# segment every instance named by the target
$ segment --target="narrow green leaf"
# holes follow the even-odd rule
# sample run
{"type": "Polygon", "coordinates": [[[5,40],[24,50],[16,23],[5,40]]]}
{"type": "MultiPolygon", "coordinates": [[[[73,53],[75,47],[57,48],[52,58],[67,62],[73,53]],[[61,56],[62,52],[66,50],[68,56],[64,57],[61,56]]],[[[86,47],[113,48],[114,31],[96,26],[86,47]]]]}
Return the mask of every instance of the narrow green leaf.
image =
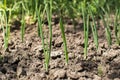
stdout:
{"type": "Polygon", "coordinates": [[[60,28],[62,33],[62,37],[64,46],[65,58],[67,65],[68,63],[68,58],[69,60],[67,48],[67,44],[65,35],[63,23],[62,18],[61,16],[60,21],[60,28]]]}

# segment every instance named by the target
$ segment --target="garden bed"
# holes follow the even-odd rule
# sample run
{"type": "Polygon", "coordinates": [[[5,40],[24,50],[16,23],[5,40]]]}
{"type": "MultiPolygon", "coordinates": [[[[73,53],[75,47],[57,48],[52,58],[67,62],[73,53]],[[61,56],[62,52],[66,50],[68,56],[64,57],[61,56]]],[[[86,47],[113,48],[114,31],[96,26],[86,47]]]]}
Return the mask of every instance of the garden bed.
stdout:
{"type": "MultiPolygon", "coordinates": [[[[68,65],[66,65],[65,60],[65,58],[63,48],[63,43],[60,29],[59,24],[55,24],[54,21],[52,26],[53,28],[53,32],[52,49],[50,63],[48,72],[45,71],[44,62],[44,56],[42,46],[41,38],[38,37],[37,32],[37,24],[27,25],[25,35],[24,42],[22,43],[20,35],[20,26],[14,25],[14,29],[12,26],[11,28],[10,41],[8,47],[9,48],[5,51],[3,48],[3,37],[1,32],[0,35],[0,54],[4,55],[4,57],[0,62],[0,80],[57,80],[62,80],[60,79],[67,80],[120,80],[120,46],[116,45],[114,34],[113,27],[111,27],[112,37],[112,46],[108,47],[106,39],[105,34],[104,28],[102,24],[101,25],[98,29],[99,45],[99,46],[98,50],[96,50],[92,35],[92,34],[93,33],[89,34],[89,38],[88,55],[87,60],[84,60],[83,56],[84,50],[83,51],[84,46],[83,23],[81,22],[80,21],[78,25],[77,23],[75,30],[72,24],[68,21],[65,25],[65,31],[68,49],[69,61],[68,65]]],[[[48,28],[46,23],[44,29],[44,31],[48,36],[48,28]]]]}

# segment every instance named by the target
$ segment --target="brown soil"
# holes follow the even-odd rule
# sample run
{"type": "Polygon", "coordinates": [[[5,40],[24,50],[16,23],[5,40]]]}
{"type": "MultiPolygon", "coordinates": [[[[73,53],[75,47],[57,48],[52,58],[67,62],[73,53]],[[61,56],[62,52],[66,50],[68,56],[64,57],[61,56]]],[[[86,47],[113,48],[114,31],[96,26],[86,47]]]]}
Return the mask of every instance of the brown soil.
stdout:
{"type": "MultiPolygon", "coordinates": [[[[43,51],[41,43],[41,39],[37,36],[37,26],[35,25],[27,25],[26,30],[24,41],[25,42],[21,43],[19,26],[15,25],[14,26],[11,30],[11,33],[9,45],[8,49],[4,52],[3,45],[3,40],[2,33],[0,33],[0,54],[4,55],[4,59],[0,61],[0,80],[120,80],[120,46],[116,45],[113,30],[111,30],[112,32],[113,45],[110,47],[108,47],[107,42],[105,37],[103,25],[102,25],[98,28],[99,40],[99,48],[96,52],[95,47],[95,45],[93,40],[92,33],[89,33],[89,41],[88,52],[88,56],[87,60],[83,60],[83,52],[84,42],[83,29],[82,22],[79,22],[79,24],[77,24],[75,30],[74,28],[69,21],[65,25],[65,30],[67,42],[69,57],[69,63],[70,64],[66,65],[65,60],[63,48],[63,42],[61,36],[61,32],[58,23],[53,23],[53,33],[52,50],[50,63],[49,70],[48,72],[45,71],[44,64],[44,58],[43,51]]],[[[45,25],[44,30],[47,37],[48,34],[48,29],[47,25],[45,25]]]]}

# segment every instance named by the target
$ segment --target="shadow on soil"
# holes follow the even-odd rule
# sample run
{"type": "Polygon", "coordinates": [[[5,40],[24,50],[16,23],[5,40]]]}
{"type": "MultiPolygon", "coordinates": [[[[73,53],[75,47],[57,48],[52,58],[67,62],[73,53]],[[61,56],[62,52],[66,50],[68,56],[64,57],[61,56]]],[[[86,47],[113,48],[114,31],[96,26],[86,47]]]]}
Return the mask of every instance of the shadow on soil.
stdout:
{"type": "Polygon", "coordinates": [[[93,72],[91,71],[97,70],[98,65],[97,64],[96,62],[90,61],[86,61],[84,60],[80,62],[82,63],[81,67],[86,71],[93,72]]]}
{"type": "Polygon", "coordinates": [[[12,32],[15,30],[20,30],[21,23],[20,22],[20,21],[15,20],[12,25],[10,29],[11,33],[12,32]]]}
{"type": "Polygon", "coordinates": [[[111,79],[119,78],[120,80],[120,62],[116,63],[118,62],[111,62],[110,64],[110,68],[111,72],[112,73],[108,74],[108,78],[111,79]]]}

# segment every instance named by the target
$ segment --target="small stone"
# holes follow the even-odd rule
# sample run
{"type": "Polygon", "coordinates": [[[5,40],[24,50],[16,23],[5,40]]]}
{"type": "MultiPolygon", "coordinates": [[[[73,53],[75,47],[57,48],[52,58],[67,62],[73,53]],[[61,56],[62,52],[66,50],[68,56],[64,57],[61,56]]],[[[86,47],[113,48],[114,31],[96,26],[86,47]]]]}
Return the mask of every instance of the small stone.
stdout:
{"type": "Polygon", "coordinates": [[[60,51],[52,51],[51,54],[51,58],[56,59],[54,58],[61,57],[62,54],[64,54],[60,51]]]}
{"type": "Polygon", "coordinates": [[[118,57],[114,59],[114,62],[116,62],[120,63],[120,54],[118,57]]]}
{"type": "Polygon", "coordinates": [[[79,64],[78,62],[78,64],[70,66],[70,69],[73,71],[77,72],[81,72],[83,69],[80,62],[79,64]]]}
{"type": "Polygon", "coordinates": [[[114,44],[110,46],[112,47],[110,48],[115,49],[120,49],[120,48],[118,44],[114,44]]]}
{"type": "Polygon", "coordinates": [[[97,76],[99,75],[94,75],[94,79],[92,80],[101,80],[101,77],[97,76]]]}
{"type": "Polygon", "coordinates": [[[28,80],[44,80],[42,78],[44,77],[40,76],[40,73],[35,73],[31,75],[30,74],[30,79],[28,80]]]}
{"type": "Polygon", "coordinates": [[[27,47],[31,47],[32,45],[32,41],[27,41],[29,40],[26,41],[27,47]]]}
{"type": "Polygon", "coordinates": [[[58,65],[58,60],[56,61],[57,60],[53,60],[51,61],[50,62],[50,68],[53,69],[57,67],[58,65]]]}
{"type": "Polygon", "coordinates": [[[45,73],[40,73],[40,77],[45,78],[46,77],[45,73]]]}
{"type": "Polygon", "coordinates": [[[72,79],[77,80],[79,78],[79,74],[78,76],[77,72],[68,72],[67,75],[69,77],[72,79]]]}
{"type": "Polygon", "coordinates": [[[55,42],[54,46],[57,47],[61,47],[63,43],[63,41],[60,35],[55,41],[55,42]]]}
{"type": "Polygon", "coordinates": [[[108,43],[106,41],[102,40],[101,39],[99,46],[102,48],[106,48],[104,49],[108,48],[108,43]],[[103,44],[103,42],[104,42],[104,43],[103,44]]]}
{"type": "Polygon", "coordinates": [[[120,80],[120,78],[116,78],[113,80],[120,80]]]}
{"type": "Polygon", "coordinates": [[[22,67],[17,67],[17,76],[20,76],[22,72],[22,67]]]}
{"type": "Polygon", "coordinates": [[[60,78],[60,79],[65,77],[66,75],[66,71],[64,69],[60,69],[56,71],[55,71],[53,75],[55,76],[53,77],[55,77],[58,78],[56,77],[60,78]]]}
{"type": "Polygon", "coordinates": [[[37,47],[33,48],[33,51],[36,51],[37,50],[41,52],[43,51],[43,49],[42,45],[38,45],[40,46],[35,46],[37,47]]]}
{"type": "Polygon", "coordinates": [[[105,50],[106,52],[106,50],[100,47],[99,47],[97,51],[97,55],[100,56],[102,55],[105,50]]]}
{"type": "Polygon", "coordinates": [[[109,60],[110,58],[110,60],[113,59],[115,58],[113,57],[117,57],[115,56],[119,55],[120,50],[115,50],[111,49],[103,53],[103,56],[109,60]]]}
{"type": "Polygon", "coordinates": [[[78,37],[77,39],[76,37],[75,42],[77,45],[78,47],[81,43],[81,42],[78,37]]]}
{"type": "Polygon", "coordinates": [[[74,53],[69,53],[68,55],[70,59],[71,57],[71,59],[75,57],[75,54],[74,53]]]}
{"type": "Polygon", "coordinates": [[[2,73],[0,71],[0,80],[6,80],[6,76],[2,73]]]}

